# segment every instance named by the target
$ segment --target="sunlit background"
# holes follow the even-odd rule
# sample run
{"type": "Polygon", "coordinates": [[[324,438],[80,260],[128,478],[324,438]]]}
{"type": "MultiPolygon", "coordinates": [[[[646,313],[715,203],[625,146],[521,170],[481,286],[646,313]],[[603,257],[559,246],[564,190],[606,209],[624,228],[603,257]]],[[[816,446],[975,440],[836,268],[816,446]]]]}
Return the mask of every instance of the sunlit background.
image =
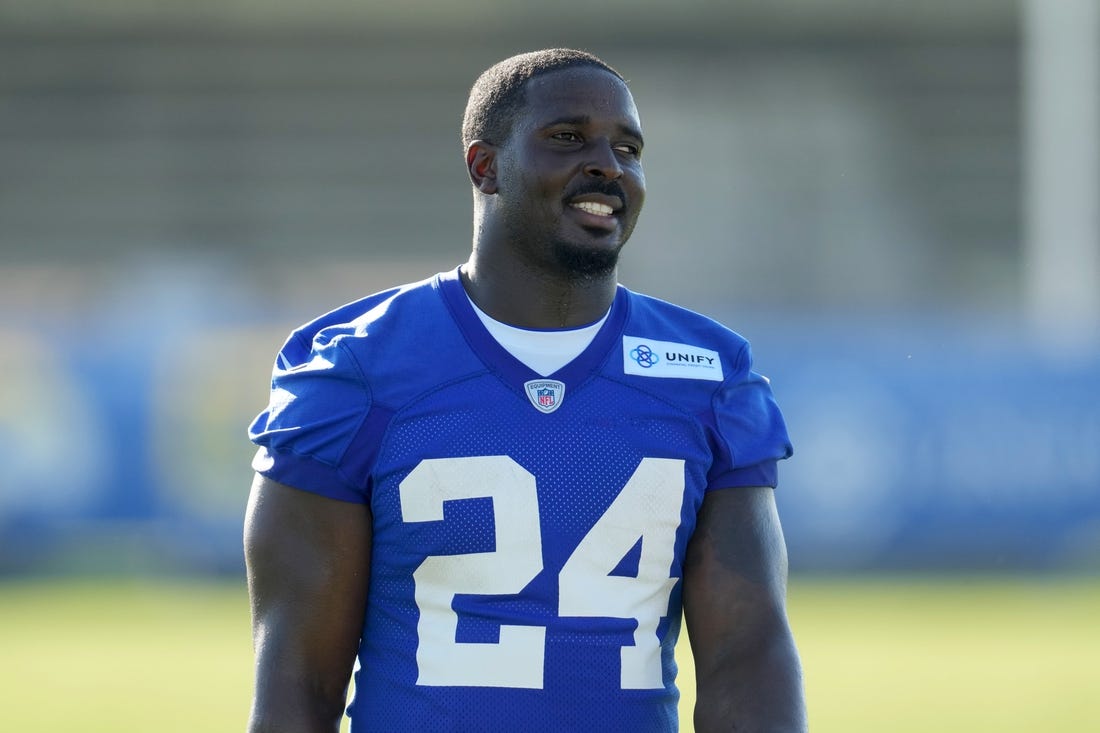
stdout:
{"type": "Polygon", "coordinates": [[[243,577],[240,527],[251,474],[246,426],[264,406],[273,355],[291,328],[347,300],[457,266],[470,248],[470,198],[458,129],[468,87],[482,69],[513,52],[565,45],[594,51],[629,78],[646,136],[647,205],[620,269],[625,285],[711,314],[749,338],[786,414],[797,453],[781,469],[778,495],[795,581],[853,575],[960,574],[1095,576],[1100,569],[1100,8],[1097,0],[788,0],[718,3],[703,0],[525,1],[226,0],[0,0],[0,578],[100,575],[243,577]]]}

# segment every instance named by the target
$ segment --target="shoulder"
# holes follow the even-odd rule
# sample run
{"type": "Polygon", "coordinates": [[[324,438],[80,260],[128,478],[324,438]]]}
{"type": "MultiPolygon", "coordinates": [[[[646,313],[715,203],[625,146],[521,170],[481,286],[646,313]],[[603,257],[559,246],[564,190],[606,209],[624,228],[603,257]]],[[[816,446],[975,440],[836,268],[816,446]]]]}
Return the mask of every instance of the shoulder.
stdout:
{"type": "Polygon", "coordinates": [[[753,371],[751,348],[745,338],[712,318],[652,297],[630,293],[631,309],[623,334],[623,374],[633,387],[689,410],[700,419],[710,435],[715,457],[707,482],[716,487],[776,485],[775,461],[790,456],[792,451],[784,420],[766,378],[753,371]]]}
{"type": "Polygon", "coordinates": [[[288,340],[288,346],[296,345],[306,354],[345,339],[363,339],[384,334],[393,326],[400,323],[402,312],[430,312],[439,299],[434,287],[439,275],[424,280],[398,286],[372,294],[336,308],[296,328],[288,340]]]}
{"type": "Polygon", "coordinates": [[[372,394],[372,399],[392,405],[399,404],[443,382],[484,368],[466,345],[465,338],[453,316],[444,291],[458,281],[452,271],[382,291],[340,307],[309,322],[294,331],[279,354],[277,369],[285,372],[310,371],[316,373],[337,374],[361,384],[372,394]]]}
{"type": "Polygon", "coordinates": [[[627,373],[642,376],[675,376],[689,379],[723,383],[738,375],[744,376],[751,367],[750,347],[746,339],[725,325],[705,315],[654,297],[627,290],[631,311],[623,330],[624,368],[627,373]]]}
{"type": "Polygon", "coordinates": [[[441,292],[441,283],[449,276],[445,273],[419,281],[384,290],[339,307],[299,327],[292,332],[278,357],[283,368],[293,368],[323,354],[328,359],[349,360],[373,371],[385,365],[400,364],[404,367],[412,367],[443,349],[455,348],[462,340],[441,292]]]}

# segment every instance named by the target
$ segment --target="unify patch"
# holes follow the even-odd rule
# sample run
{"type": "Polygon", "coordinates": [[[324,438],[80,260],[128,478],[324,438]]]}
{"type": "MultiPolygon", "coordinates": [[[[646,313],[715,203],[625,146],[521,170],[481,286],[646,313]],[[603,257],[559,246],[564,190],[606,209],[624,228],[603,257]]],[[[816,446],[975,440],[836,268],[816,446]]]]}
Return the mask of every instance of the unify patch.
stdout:
{"type": "Polygon", "coordinates": [[[625,374],[663,378],[680,378],[719,381],[724,379],[721,361],[718,352],[687,344],[627,336],[623,336],[623,364],[625,374]]]}

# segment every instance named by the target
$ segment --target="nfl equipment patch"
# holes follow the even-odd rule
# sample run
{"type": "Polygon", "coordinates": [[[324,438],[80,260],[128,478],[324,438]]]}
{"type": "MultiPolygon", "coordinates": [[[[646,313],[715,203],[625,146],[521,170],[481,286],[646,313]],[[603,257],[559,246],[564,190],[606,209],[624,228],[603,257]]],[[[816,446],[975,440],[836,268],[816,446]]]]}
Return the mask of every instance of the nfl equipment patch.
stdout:
{"type": "Polygon", "coordinates": [[[530,380],[524,384],[528,398],[534,407],[544,413],[550,413],[556,410],[560,405],[564,395],[565,387],[564,383],[556,380],[543,380],[530,380]]]}

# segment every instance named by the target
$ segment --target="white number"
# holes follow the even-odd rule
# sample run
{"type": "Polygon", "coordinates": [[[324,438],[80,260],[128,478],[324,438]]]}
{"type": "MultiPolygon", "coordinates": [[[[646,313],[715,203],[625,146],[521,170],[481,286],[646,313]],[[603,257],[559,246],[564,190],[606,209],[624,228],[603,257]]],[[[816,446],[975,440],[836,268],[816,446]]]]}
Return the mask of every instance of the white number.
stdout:
{"type": "Polygon", "coordinates": [[[633,646],[621,648],[621,687],[625,689],[650,689],[664,686],[657,628],[661,617],[667,614],[670,595],[676,581],[670,575],[684,487],[683,460],[645,458],[640,464],[619,495],[580,543],[559,574],[559,613],[564,616],[603,616],[638,619],[633,646]],[[610,576],[611,572],[641,538],[641,555],[637,577],[610,576]]]}
{"type": "Polygon", "coordinates": [[[545,628],[534,626],[501,626],[499,644],[461,643],[455,640],[458,618],[451,605],[456,592],[490,595],[518,593],[543,567],[535,478],[507,456],[423,460],[400,485],[401,514],[405,522],[443,520],[443,502],[447,500],[492,497],[496,535],[496,551],[485,553],[427,557],[414,573],[415,599],[419,610],[417,662],[419,684],[542,688],[545,628]]]}
{"type": "MultiPolygon", "coordinates": [[[[535,478],[507,455],[424,460],[400,484],[402,519],[407,522],[443,520],[443,501],[458,499],[492,498],[497,548],[491,552],[427,557],[414,573],[415,598],[420,613],[417,656],[418,684],[542,688],[545,627],[501,625],[498,644],[455,642],[458,617],[451,604],[456,593],[493,595],[518,593],[543,569],[540,525],[535,478]]],[[[620,493],[579,544],[559,573],[559,614],[563,616],[596,616],[637,619],[633,646],[621,649],[623,689],[647,689],[663,687],[659,640],[656,633],[661,617],[667,615],[670,595],[676,581],[670,575],[684,489],[683,460],[645,458],[620,493]],[[641,539],[641,555],[637,577],[622,577],[609,574],[641,539]]]]}

